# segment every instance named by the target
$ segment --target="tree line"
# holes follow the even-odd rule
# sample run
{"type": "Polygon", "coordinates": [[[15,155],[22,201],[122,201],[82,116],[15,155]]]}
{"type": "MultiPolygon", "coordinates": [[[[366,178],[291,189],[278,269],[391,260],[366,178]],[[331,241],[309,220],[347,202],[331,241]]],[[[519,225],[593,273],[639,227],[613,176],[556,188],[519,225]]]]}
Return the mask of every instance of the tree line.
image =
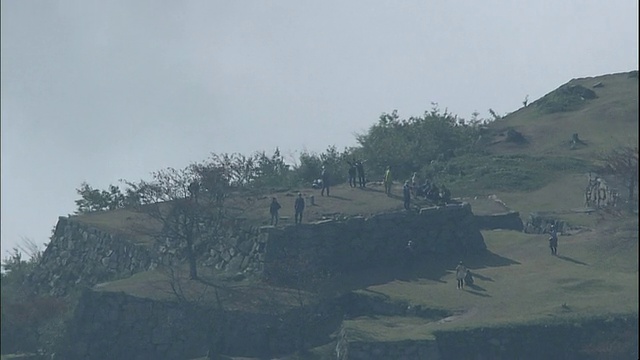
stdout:
{"type": "Polygon", "coordinates": [[[357,159],[365,161],[368,179],[377,179],[382,177],[387,166],[391,166],[396,178],[410,178],[413,172],[424,173],[432,161],[444,161],[471,151],[480,131],[478,127],[488,121],[473,117],[469,122],[437,107],[436,103],[421,116],[401,119],[396,111],[381,114],[377,122],[364,133],[356,135],[357,146],[338,150],[333,144],[321,153],[303,151],[295,164],[288,164],[278,148],[270,155],[263,151],[248,156],[236,153],[211,154],[209,158],[201,162],[193,163],[182,169],[168,168],[151,173],[151,180],[134,182],[121,180],[123,187],[111,184],[105,190],[96,189],[84,181],[76,190],[80,198],[75,201],[77,213],[114,209],[143,204],[162,199],[185,198],[189,195],[187,187],[190,183],[186,178],[201,182],[204,192],[214,183],[221,188],[215,191],[227,191],[237,189],[254,189],[283,188],[309,185],[320,176],[323,166],[330,172],[332,184],[337,185],[347,181],[349,162],[357,159]],[[170,189],[174,196],[166,196],[166,190],[170,189]]]}

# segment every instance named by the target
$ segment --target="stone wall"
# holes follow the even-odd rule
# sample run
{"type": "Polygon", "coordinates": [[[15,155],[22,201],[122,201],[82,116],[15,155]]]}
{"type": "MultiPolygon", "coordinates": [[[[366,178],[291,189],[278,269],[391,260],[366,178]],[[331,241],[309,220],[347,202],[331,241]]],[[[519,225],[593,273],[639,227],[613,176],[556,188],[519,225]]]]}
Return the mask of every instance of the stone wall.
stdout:
{"type": "Polygon", "coordinates": [[[220,353],[245,357],[277,356],[295,352],[301,339],[300,333],[306,331],[305,347],[312,347],[328,343],[330,333],[339,327],[342,318],[337,302],[329,302],[322,306],[304,307],[294,307],[285,312],[268,314],[236,311],[219,312],[215,310],[171,301],[156,301],[113,292],[85,291],[81,297],[65,341],[57,355],[61,359],[75,360],[150,359],[186,359],[203,357],[215,343],[220,353]],[[323,322],[313,322],[311,314],[322,316],[323,322]],[[214,337],[216,330],[225,337],[214,337]]]}
{"type": "Polygon", "coordinates": [[[358,341],[350,342],[347,348],[336,347],[336,360],[383,360],[396,359],[437,360],[441,359],[436,340],[405,340],[407,341],[383,342],[362,342],[358,341]],[[338,349],[342,349],[341,353],[338,349]]]}
{"type": "MultiPolygon", "coordinates": [[[[86,224],[72,218],[60,217],[50,243],[44,251],[42,260],[29,278],[30,283],[39,291],[53,295],[64,295],[73,287],[91,287],[95,284],[129,277],[138,272],[150,270],[161,264],[166,264],[177,258],[175,246],[168,241],[164,243],[138,244],[125,236],[106,232],[100,229],[86,224]]],[[[222,241],[205,245],[198,259],[200,266],[207,266],[233,273],[244,272],[259,273],[262,269],[264,243],[267,235],[255,229],[238,229],[229,229],[225,237],[222,241]]]]}
{"type": "Polygon", "coordinates": [[[454,255],[463,256],[468,253],[474,253],[485,250],[486,246],[477,225],[469,204],[464,203],[423,209],[419,212],[401,212],[380,214],[369,218],[353,217],[343,221],[329,220],[312,224],[303,224],[281,228],[269,228],[264,259],[264,274],[270,281],[288,283],[297,280],[293,277],[309,278],[313,276],[325,275],[329,276],[351,271],[401,263],[406,260],[407,242],[412,241],[414,255],[431,254],[454,255]]]}
{"type": "Polygon", "coordinates": [[[638,359],[638,314],[632,317],[620,316],[603,318],[585,319],[569,322],[551,322],[543,324],[517,325],[492,328],[481,328],[435,333],[440,353],[440,360],[468,359],[472,360],[491,359],[520,359],[524,360],[551,359],[581,360],[590,359],[638,359]]]}
{"type": "Polygon", "coordinates": [[[487,215],[475,215],[476,220],[479,228],[484,230],[503,229],[519,231],[523,231],[524,226],[520,216],[519,212],[513,211],[504,213],[487,215]]]}
{"type": "Polygon", "coordinates": [[[566,322],[559,322],[544,324],[518,325],[490,328],[480,328],[437,332],[433,340],[398,341],[390,342],[363,341],[350,339],[348,331],[343,327],[340,331],[335,350],[336,360],[376,360],[391,359],[422,360],[456,360],[461,359],[478,360],[501,359],[520,359],[524,360],[553,359],[579,360],[592,359],[638,359],[638,319],[636,315],[631,317],[621,316],[566,322]]]}
{"type": "MultiPolygon", "coordinates": [[[[205,244],[198,259],[200,266],[208,266],[234,274],[241,273],[264,274],[269,279],[279,283],[290,283],[292,273],[302,276],[333,275],[374,266],[383,266],[402,261],[408,240],[412,241],[416,255],[428,253],[462,255],[482,250],[486,248],[469,205],[465,203],[422,209],[419,213],[413,212],[384,213],[367,218],[358,216],[340,220],[327,220],[314,223],[276,227],[269,226],[247,229],[239,227],[228,230],[223,240],[205,244]]],[[[129,277],[135,273],[152,269],[159,264],[168,263],[177,256],[174,245],[169,242],[138,245],[121,235],[111,234],[69,218],[60,217],[50,243],[43,255],[43,259],[30,279],[42,291],[57,295],[65,294],[71,288],[77,286],[92,286],[98,283],[129,277]]]]}
{"type": "Polygon", "coordinates": [[[85,225],[65,217],[60,217],[50,242],[43,254],[42,260],[29,278],[31,283],[36,285],[39,291],[48,292],[54,295],[65,295],[69,289],[79,286],[92,286],[97,283],[131,276],[135,273],[147,270],[154,265],[154,257],[147,247],[140,245],[136,245],[128,239],[122,236],[105,232],[96,228],[85,225]]]}

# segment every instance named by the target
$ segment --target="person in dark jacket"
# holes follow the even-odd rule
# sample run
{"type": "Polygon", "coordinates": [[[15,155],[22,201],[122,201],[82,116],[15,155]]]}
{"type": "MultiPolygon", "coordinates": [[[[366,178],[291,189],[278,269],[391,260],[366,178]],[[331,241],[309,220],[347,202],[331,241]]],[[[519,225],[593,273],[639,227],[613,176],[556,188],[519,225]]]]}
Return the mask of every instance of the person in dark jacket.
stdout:
{"type": "Polygon", "coordinates": [[[330,184],[329,173],[325,166],[323,166],[322,169],[321,175],[322,183],[321,196],[324,196],[325,188],[326,190],[327,196],[331,196],[329,194],[330,189],[329,186],[330,184]]]}
{"type": "Polygon", "coordinates": [[[349,165],[348,176],[349,174],[349,183],[350,187],[357,187],[356,178],[356,171],[357,173],[356,167],[356,163],[355,158],[353,162],[347,161],[349,165]]]}
{"type": "Polygon", "coordinates": [[[188,187],[189,195],[190,193],[190,198],[194,200],[196,203],[198,200],[198,196],[200,188],[200,184],[197,180],[193,180],[188,187]]]}
{"type": "Polygon", "coordinates": [[[301,193],[298,193],[298,197],[296,199],[294,204],[295,216],[295,224],[298,224],[302,222],[302,218],[304,209],[305,207],[305,203],[304,198],[303,198],[301,193]]]}
{"type": "Polygon", "coordinates": [[[276,197],[273,197],[270,206],[271,221],[271,225],[277,226],[279,218],[279,210],[281,207],[276,197]]]}
{"type": "Polygon", "coordinates": [[[392,177],[390,166],[387,166],[384,175],[383,182],[385,189],[385,193],[388,197],[389,196],[391,195],[392,177]]]}
{"type": "Polygon", "coordinates": [[[366,187],[366,182],[364,169],[363,162],[362,160],[357,160],[356,163],[356,167],[359,184],[360,187],[366,187]]]}
{"type": "Polygon", "coordinates": [[[464,279],[467,273],[467,269],[464,265],[462,261],[460,261],[455,270],[456,271],[457,287],[459,289],[463,289],[464,287],[464,279]]]}
{"type": "Polygon", "coordinates": [[[411,190],[411,188],[409,184],[409,181],[405,181],[403,188],[403,192],[404,206],[405,210],[410,210],[411,190]]]}
{"type": "Polygon", "coordinates": [[[557,249],[558,241],[557,232],[554,225],[551,225],[550,235],[549,240],[549,246],[551,250],[551,254],[553,255],[557,255],[557,249]]]}

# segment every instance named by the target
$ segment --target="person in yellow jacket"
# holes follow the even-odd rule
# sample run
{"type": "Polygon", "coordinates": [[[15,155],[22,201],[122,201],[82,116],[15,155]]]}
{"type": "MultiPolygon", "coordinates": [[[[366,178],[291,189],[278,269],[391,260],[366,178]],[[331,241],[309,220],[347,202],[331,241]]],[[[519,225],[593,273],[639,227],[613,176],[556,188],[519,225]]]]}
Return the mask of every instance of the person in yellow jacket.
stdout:
{"type": "Polygon", "coordinates": [[[385,194],[390,195],[391,193],[392,176],[391,175],[390,166],[387,166],[384,176],[383,182],[384,184],[385,190],[385,194]]]}

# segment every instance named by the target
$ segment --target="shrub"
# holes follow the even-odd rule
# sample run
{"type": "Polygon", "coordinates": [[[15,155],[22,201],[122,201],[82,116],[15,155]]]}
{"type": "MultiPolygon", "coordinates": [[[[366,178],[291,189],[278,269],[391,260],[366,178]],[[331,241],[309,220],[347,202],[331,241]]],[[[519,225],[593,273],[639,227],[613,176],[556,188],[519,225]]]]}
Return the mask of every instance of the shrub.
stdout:
{"type": "Polygon", "coordinates": [[[586,100],[594,99],[597,97],[594,91],[586,88],[580,85],[571,85],[567,84],[547,94],[543,97],[533,103],[542,114],[549,114],[559,112],[573,111],[578,109],[583,105],[586,100]]]}

